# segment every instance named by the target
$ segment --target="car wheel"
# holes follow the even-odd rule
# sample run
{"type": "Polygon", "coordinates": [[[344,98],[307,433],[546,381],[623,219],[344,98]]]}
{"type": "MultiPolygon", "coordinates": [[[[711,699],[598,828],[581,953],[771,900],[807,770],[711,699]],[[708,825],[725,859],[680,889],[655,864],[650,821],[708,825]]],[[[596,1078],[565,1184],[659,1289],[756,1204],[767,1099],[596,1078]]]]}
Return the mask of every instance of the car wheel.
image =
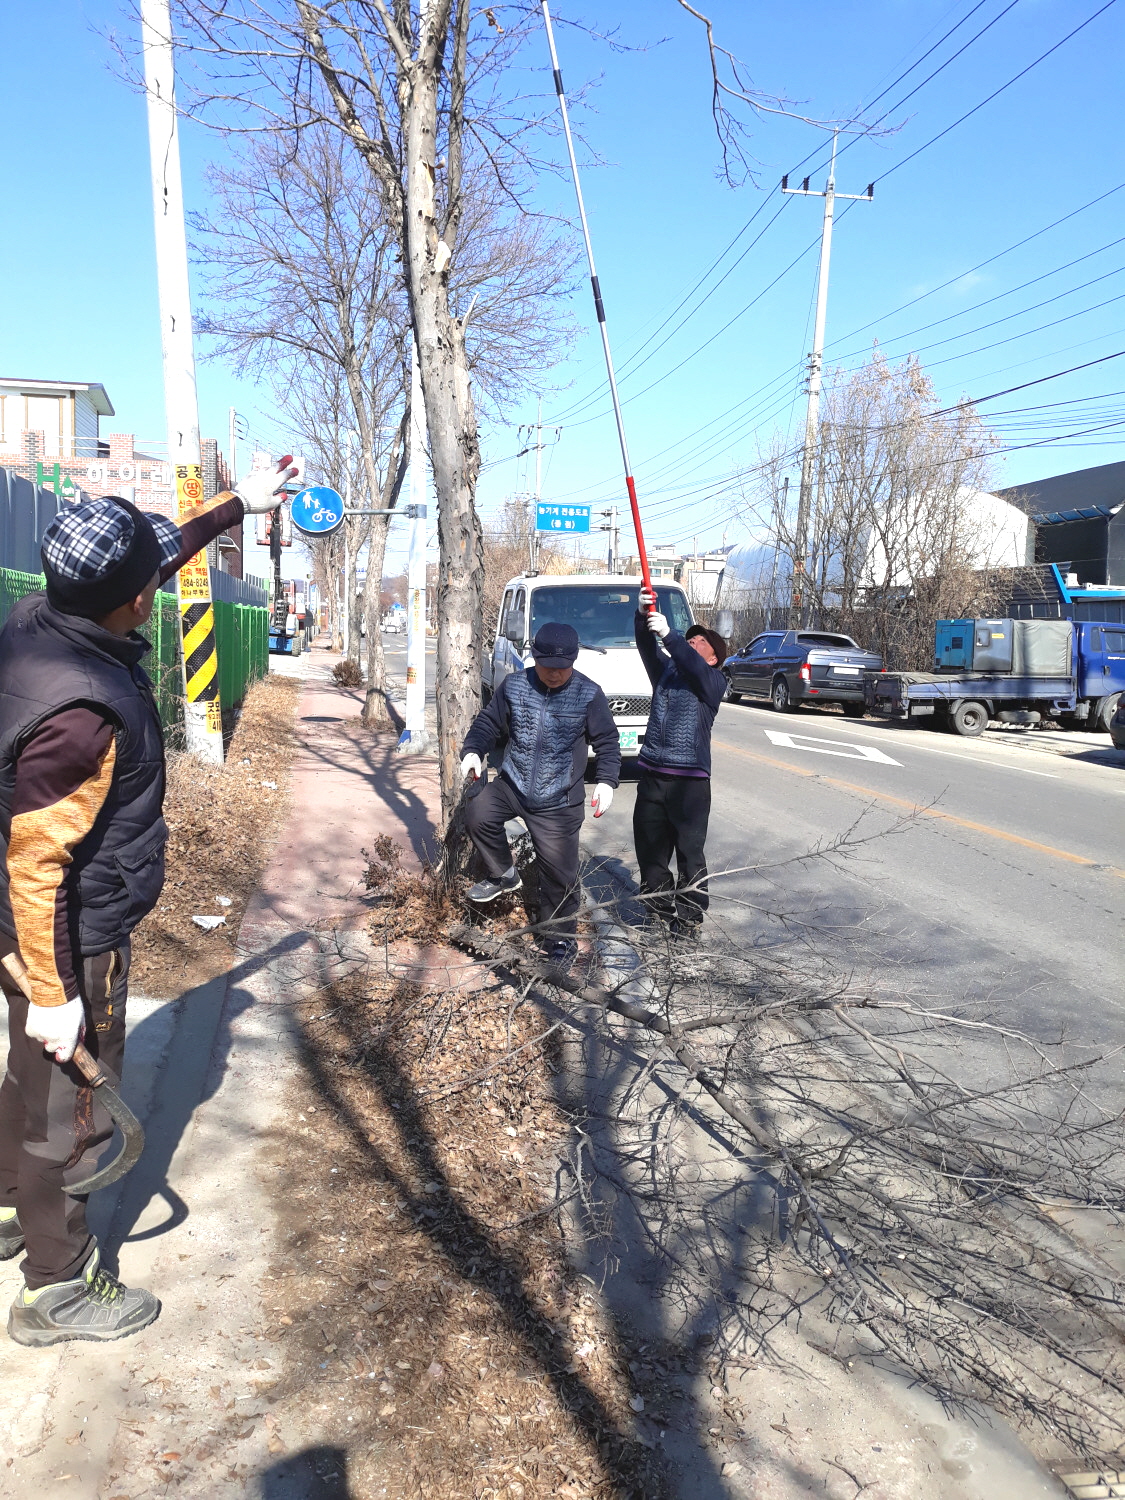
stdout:
{"type": "Polygon", "coordinates": [[[988,713],[984,704],[974,701],[967,701],[958,704],[949,715],[950,725],[954,732],[964,737],[978,737],[984,732],[988,722],[988,713]]]}
{"type": "Polygon", "coordinates": [[[792,707],[789,685],[784,677],[778,677],[773,684],[771,692],[771,699],[774,710],[780,713],[790,712],[792,707]]]}
{"type": "Polygon", "coordinates": [[[1120,700],[1120,695],[1111,695],[1098,701],[1088,720],[1088,728],[1095,732],[1104,733],[1109,731],[1120,700]]]}
{"type": "Polygon", "coordinates": [[[742,693],[733,688],[729,675],[726,675],[726,688],[724,694],[724,701],[735,703],[740,702],[742,698],[742,693]]]}
{"type": "Polygon", "coordinates": [[[864,704],[860,703],[846,702],[842,704],[844,715],[850,718],[861,718],[864,716],[866,709],[864,704]]]}

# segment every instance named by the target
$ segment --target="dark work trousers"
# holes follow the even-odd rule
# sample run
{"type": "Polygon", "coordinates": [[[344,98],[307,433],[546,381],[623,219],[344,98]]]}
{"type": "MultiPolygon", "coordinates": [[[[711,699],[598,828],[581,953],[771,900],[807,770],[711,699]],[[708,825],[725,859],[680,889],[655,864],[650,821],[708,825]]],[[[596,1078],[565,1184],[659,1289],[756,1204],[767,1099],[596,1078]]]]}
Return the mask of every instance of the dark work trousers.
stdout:
{"type": "MultiPolygon", "coordinates": [[[[90,1155],[113,1134],[113,1122],[74,1063],[61,1065],[25,1032],[27,1002],[1,966],[0,983],[8,1005],[9,1051],[6,1073],[0,1086],[0,1206],[16,1208],[25,1240],[24,1278],[30,1289],[77,1278],[92,1248],[80,1182],[97,1168],[90,1155]]],[[[115,1079],[120,1079],[124,1051],[129,945],[82,961],[79,980],[86,1013],[85,1045],[115,1079]]],[[[0,955],[15,949],[10,939],[0,936],[0,955]]]]}
{"type": "Polygon", "coordinates": [[[711,798],[710,779],[658,774],[642,770],[639,776],[633,819],[634,840],[643,893],[659,898],[644,902],[647,910],[668,921],[676,917],[686,923],[699,924],[708,905],[705,849],[711,798]],[[673,881],[670,862],[675,854],[678,877],[673,881]]]}
{"type": "Polygon", "coordinates": [[[503,825],[509,820],[523,818],[531,838],[539,865],[540,923],[546,925],[542,935],[547,938],[571,936],[576,932],[576,917],[580,896],[578,876],[579,837],[584,817],[584,804],[539,811],[528,810],[513,787],[501,777],[481,786],[466,800],[465,809],[468,831],[491,876],[497,877],[509,869],[513,862],[503,825]]]}

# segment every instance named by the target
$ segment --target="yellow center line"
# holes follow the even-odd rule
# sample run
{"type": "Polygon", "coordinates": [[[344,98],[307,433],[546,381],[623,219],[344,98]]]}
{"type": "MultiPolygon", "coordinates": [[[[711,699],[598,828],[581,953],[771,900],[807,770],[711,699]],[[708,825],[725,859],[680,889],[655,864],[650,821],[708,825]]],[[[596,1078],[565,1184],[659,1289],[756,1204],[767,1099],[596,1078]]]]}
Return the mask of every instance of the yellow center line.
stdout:
{"type": "Polygon", "coordinates": [[[1033,840],[941,810],[921,806],[911,800],[854,783],[735,746],[715,739],[712,744],[717,748],[801,776],[814,778],[834,787],[856,793],[868,798],[908,810],[915,815],[939,820],[1081,866],[1098,869],[1117,878],[1125,879],[1125,871],[1078,854],[1033,840]]]}

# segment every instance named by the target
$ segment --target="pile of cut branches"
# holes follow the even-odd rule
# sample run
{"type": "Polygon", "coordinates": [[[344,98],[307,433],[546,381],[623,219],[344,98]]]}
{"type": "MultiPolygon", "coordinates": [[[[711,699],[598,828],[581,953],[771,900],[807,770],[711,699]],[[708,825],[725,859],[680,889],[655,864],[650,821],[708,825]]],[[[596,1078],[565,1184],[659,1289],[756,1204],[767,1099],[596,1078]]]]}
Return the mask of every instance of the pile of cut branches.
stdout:
{"type": "Polygon", "coordinates": [[[1125,1205],[1125,1135],[1112,1058],[1063,1038],[1035,1038],[980,1014],[856,988],[805,952],[798,971],[778,948],[741,950],[712,926],[706,951],[684,953],[656,926],[622,928],[619,911],[600,909],[604,948],[619,955],[609,979],[554,972],[512,938],[460,924],[450,937],[501,975],[582,1014],[586,1028],[584,1077],[608,1079],[603,1097],[588,1094],[572,1115],[584,1158],[582,1202],[589,1237],[613,1245],[612,1215],[625,1204],[683,1317],[723,1327],[727,1351],[768,1348],[771,1331],[796,1316],[821,1319],[840,1360],[871,1359],[920,1381],[951,1407],[981,1401],[1091,1462],[1117,1455],[1125,1419],[1125,1281],[1103,1243],[1125,1205]],[[727,1147],[720,1166],[699,1152],[700,1128],[727,1147]]]}

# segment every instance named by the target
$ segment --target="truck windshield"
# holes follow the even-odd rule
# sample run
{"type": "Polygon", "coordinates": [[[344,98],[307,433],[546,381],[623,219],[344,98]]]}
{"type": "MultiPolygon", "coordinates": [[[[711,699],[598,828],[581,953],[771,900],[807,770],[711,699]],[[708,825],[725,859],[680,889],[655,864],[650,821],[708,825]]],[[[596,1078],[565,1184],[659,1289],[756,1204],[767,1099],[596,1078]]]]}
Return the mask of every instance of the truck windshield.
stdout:
{"type": "MultiPolygon", "coordinates": [[[[634,616],[638,606],[639,584],[630,587],[623,583],[621,587],[606,585],[569,585],[534,588],[531,594],[530,634],[532,639],[541,625],[550,622],[564,623],[574,626],[583,645],[605,648],[632,646],[634,642],[634,616]]],[[[658,606],[674,630],[685,632],[692,622],[685,598],[678,589],[656,587],[658,606]]]]}

